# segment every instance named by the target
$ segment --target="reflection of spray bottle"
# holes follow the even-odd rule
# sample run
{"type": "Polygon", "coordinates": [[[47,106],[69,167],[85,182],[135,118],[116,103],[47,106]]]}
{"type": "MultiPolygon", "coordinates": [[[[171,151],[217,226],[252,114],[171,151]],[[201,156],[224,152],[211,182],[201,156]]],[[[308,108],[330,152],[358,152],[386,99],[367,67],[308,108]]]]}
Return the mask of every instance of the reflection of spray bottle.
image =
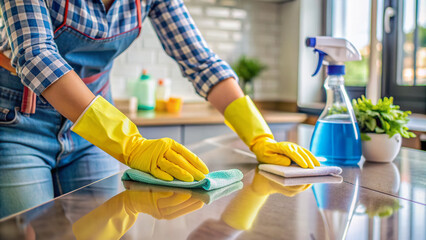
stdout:
{"type": "Polygon", "coordinates": [[[348,166],[343,169],[343,177],[354,184],[333,184],[325,183],[313,185],[312,189],[324,224],[326,239],[331,240],[335,240],[346,239],[347,234],[356,208],[358,203],[359,193],[359,182],[360,168],[357,166],[348,166]]]}
{"type": "Polygon", "coordinates": [[[328,76],[324,84],[326,91],[327,98],[326,105],[317,122],[315,128],[311,141],[310,149],[315,156],[325,158],[325,164],[356,165],[359,161],[361,157],[361,142],[359,129],[351,104],[344,87],[344,79],[345,69],[344,62],[349,61],[358,61],[362,59],[359,52],[348,40],[330,37],[314,37],[306,39],[306,46],[314,48],[314,52],[318,52],[319,56],[319,60],[317,68],[313,76],[318,73],[323,63],[328,66],[327,70],[328,76]]]}

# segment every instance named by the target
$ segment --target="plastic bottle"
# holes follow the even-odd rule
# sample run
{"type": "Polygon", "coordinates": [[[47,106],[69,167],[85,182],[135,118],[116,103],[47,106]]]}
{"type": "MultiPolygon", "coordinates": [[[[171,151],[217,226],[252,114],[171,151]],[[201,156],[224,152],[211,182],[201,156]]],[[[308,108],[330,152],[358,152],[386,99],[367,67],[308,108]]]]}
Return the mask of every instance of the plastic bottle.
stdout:
{"type": "Polygon", "coordinates": [[[361,56],[356,48],[348,41],[343,39],[328,37],[307,38],[306,45],[309,47],[315,47],[314,51],[319,53],[319,62],[316,70],[313,76],[317,74],[324,60],[328,63],[327,71],[328,76],[324,84],[327,96],[326,105],[318,120],[311,140],[310,149],[313,154],[318,157],[322,157],[325,161],[323,163],[327,165],[357,165],[361,158],[361,141],[359,128],[349,99],[344,86],[344,79],[345,69],[344,62],[349,61],[357,61],[361,60],[361,56]]]}
{"type": "Polygon", "coordinates": [[[157,82],[156,95],[156,99],[159,100],[168,100],[170,96],[170,83],[169,79],[159,79],[157,82]]]}
{"type": "Polygon", "coordinates": [[[133,96],[136,96],[138,100],[138,109],[141,110],[153,110],[155,107],[155,94],[156,84],[155,80],[153,80],[147,72],[148,71],[144,69],[139,79],[134,83],[133,96]]]}
{"type": "Polygon", "coordinates": [[[157,81],[156,96],[156,111],[166,111],[167,102],[168,102],[170,95],[170,81],[167,79],[160,79],[157,81]]]}

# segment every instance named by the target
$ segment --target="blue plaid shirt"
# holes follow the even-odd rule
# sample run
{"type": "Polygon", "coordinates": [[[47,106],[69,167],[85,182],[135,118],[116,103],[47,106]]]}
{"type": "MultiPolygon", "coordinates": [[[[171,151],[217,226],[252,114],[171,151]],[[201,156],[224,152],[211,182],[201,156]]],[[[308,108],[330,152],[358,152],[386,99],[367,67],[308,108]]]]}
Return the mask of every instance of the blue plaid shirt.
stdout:
{"type": "MultiPolygon", "coordinates": [[[[54,41],[54,31],[63,23],[66,1],[62,0],[0,0],[1,13],[0,26],[0,51],[11,59],[11,63],[23,83],[39,95],[52,83],[72,69],[70,65],[61,57],[54,41]]],[[[185,7],[182,0],[141,0],[142,19],[149,17],[166,53],[177,61],[184,76],[190,79],[199,95],[206,98],[209,91],[213,86],[222,80],[232,77],[238,79],[230,66],[209,49],[185,7]]],[[[114,1],[107,13],[101,0],[70,0],[66,24],[76,29],[91,38],[106,38],[129,30],[137,26],[138,22],[133,0],[126,0],[114,1]]]]}

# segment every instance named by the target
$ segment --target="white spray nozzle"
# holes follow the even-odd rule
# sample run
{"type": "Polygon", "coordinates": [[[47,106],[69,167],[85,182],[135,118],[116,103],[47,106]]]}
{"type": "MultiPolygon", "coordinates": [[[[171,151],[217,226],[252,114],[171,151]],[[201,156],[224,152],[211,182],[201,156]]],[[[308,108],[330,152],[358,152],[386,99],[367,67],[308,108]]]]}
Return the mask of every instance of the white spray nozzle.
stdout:
{"type": "Polygon", "coordinates": [[[308,37],[306,40],[306,46],[314,48],[314,51],[319,53],[319,60],[317,68],[313,76],[316,75],[321,67],[323,60],[325,60],[324,64],[333,65],[344,65],[344,62],[351,61],[361,61],[361,56],[358,50],[354,47],[352,43],[342,38],[338,38],[323,36],[317,37],[308,37]]]}

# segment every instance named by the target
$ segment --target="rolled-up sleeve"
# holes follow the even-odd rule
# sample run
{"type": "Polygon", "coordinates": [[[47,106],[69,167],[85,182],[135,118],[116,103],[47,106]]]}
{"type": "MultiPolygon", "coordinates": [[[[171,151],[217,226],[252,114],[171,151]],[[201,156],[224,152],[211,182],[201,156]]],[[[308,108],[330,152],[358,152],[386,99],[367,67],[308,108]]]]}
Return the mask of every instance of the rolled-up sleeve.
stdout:
{"type": "Polygon", "coordinates": [[[2,17],[7,31],[7,35],[10,45],[12,51],[11,62],[23,84],[39,95],[51,84],[71,70],[72,68],[60,55],[54,42],[54,37],[49,13],[43,0],[1,0],[0,3],[2,17]]]}
{"type": "Polygon", "coordinates": [[[196,91],[200,96],[206,98],[211,88],[221,81],[231,77],[237,80],[237,76],[228,64],[219,58],[215,53],[210,50],[193,21],[184,5],[182,0],[158,0],[154,2],[149,14],[152,24],[167,54],[171,57],[176,60],[179,65],[183,75],[189,79],[193,84],[196,91]]]}

